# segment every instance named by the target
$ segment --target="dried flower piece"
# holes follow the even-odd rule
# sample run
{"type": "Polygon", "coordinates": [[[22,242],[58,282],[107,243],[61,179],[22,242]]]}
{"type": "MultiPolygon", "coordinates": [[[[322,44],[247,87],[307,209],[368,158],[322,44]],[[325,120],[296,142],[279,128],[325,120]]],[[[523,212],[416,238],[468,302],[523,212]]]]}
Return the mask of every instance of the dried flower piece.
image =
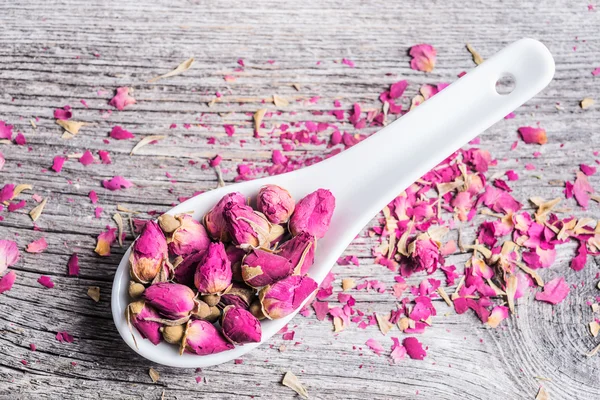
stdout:
{"type": "Polygon", "coordinates": [[[5,121],[0,121],[0,139],[5,139],[10,141],[12,138],[12,133],[13,125],[6,125],[5,121]]]}
{"type": "Polygon", "coordinates": [[[122,248],[123,244],[123,220],[121,214],[117,213],[115,213],[112,217],[116,224],[117,224],[118,232],[117,236],[119,244],[122,248]]]}
{"type": "Polygon", "coordinates": [[[194,57],[188,59],[180,64],[173,70],[163,75],[158,76],[149,80],[150,83],[158,81],[158,80],[178,75],[188,70],[192,65],[194,61],[194,57]]]}
{"type": "Polygon", "coordinates": [[[257,197],[257,210],[263,213],[271,223],[276,224],[286,223],[294,211],[295,203],[288,191],[276,185],[265,185],[260,190],[257,197]]]}
{"type": "Polygon", "coordinates": [[[0,239],[0,275],[2,275],[7,268],[13,265],[19,260],[20,254],[17,245],[14,241],[0,239]]]}
{"type": "Polygon", "coordinates": [[[261,214],[255,211],[249,206],[229,203],[225,209],[224,214],[227,230],[234,243],[244,249],[254,248],[264,246],[270,243],[273,238],[271,236],[271,230],[272,226],[266,218],[261,214]]]}
{"type": "Polygon", "coordinates": [[[591,333],[593,337],[597,337],[600,332],[600,323],[598,323],[595,319],[593,322],[592,320],[589,324],[590,333],[591,333]]]}
{"type": "Polygon", "coordinates": [[[254,288],[260,288],[264,286],[272,284],[292,274],[294,267],[291,260],[287,258],[262,249],[254,249],[244,257],[242,264],[242,276],[244,281],[250,286],[254,288]]]}
{"type": "Polygon", "coordinates": [[[308,276],[293,275],[271,285],[265,286],[259,293],[259,297],[264,315],[270,319],[279,319],[291,314],[301,306],[303,302],[313,294],[317,289],[318,285],[313,279],[308,276]]]}
{"type": "Polygon", "coordinates": [[[289,104],[288,100],[277,95],[273,95],[273,101],[276,107],[277,106],[279,108],[287,107],[289,104]]]}
{"type": "Polygon", "coordinates": [[[234,345],[225,340],[221,333],[209,322],[201,320],[190,320],[187,323],[180,349],[180,355],[185,351],[193,354],[204,355],[213,354],[228,350],[233,349],[234,345]]]}
{"type": "Polygon", "coordinates": [[[356,283],[354,279],[350,278],[345,278],[343,279],[342,280],[342,287],[343,291],[347,291],[353,289],[355,286],[356,288],[356,283]]]}
{"type": "Polygon", "coordinates": [[[114,126],[109,134],[111,138],[118,140],[126,140],[135,138],[135,136],[130,132],[124,129],[120,126],[114,126]]]}
{"type": "Polygon", "coordinates": [[[169,319],[176,320],[187,317],[196,305],[195,300],[196,295],[193,290],[186,286],[181,284],[166,282],[152,284],[145,290],[143,296],[147,303],[156,309],[162,315],[169,319]]]}
{"type": "Polygon", "coordinates": [[[306,400],[310,398],[306,389],[300,382],[296,375],[289,371],[284,375],[282,382],[283,385],[288,387],[295,391],[301,398],[306,400]]]}
{"type": "Polygon", "coordinates": [[[136,301],[128,305],[127,312],[127,317],[128,323],[134,326],[143,338],[147,339],[155,345],[159,344],[161,340],[160,328],[161,324],[155,321],[161,318],[156,311],[144,303],[144,301],[136,301]]]}
{"type": "Polygon", "coordinates": [[[260,136],[260,126],[261,128],[262,121],[267,111],[267,109],[259,109],[254,115],[253,117],[254,121],[254,126],[255,134],[259,136],[260,136]]]}
{"type": "Polygon", "coordinates": [[[159,382],[158,381],[160,377],[159,373],[153,368],[150,368],[148,373],[153,383],[159,382]]]}
{"type": "Polygon", "coordinates": [[[499,325],[501,321],[507,318],[508,318],[509,309],[507,307],[503,306],[495,306],[492,310],[492,311],[488,318],[487,323],[490,327],[495,328],[499,325]]]}
{"type": "Polygon", "coordinates": [[[232,343],[238,345],[242,345],[246,343],[257,343],[261,341],[262,330],[259,320],[248,311],[242,308],[230,305],[231,306],[224,307],[220,325],[221,325],[224,337],[232,343]]]}
{"type": "Polygon", "coordinates": [[[74,135],[78,134],[80,130],[83,126],[89,125],[90,124],[84,122],[70,121],[59,119],[57,119],[56,122],[59,125],[69,133],[69,134],[74,135]]]}
{"type": "Polygon", "coordinates": [[[403,340],[403,345],[406,349],[406,351],[410,358],[419,360],[423,360],[426,356],[426,352],[421,343],[417,338],[413,337],[408,337],[403,340]]]}
{"type": "Polygon", "coordinates": [[[431,72],[434,68],[436,60],[436,51],[434,47],[428,44],[419,44],[411,47],[409,51],[409,55],[414,58],[411,61],[410,65],[412,69],[427,72],[431,72]]]}
{"type": "Polygon", "coordinates": [[[547,137],[545,129],[540,128],[528,127],[519,127],[518,131],[523,141],[528,144],[538,144],[542,145],[547,143],[547,137]]]}
{"type": "Polygon", "coordinates": [[[322,189],[318,190],[306,196],[297,203],[294,213],[289,222],[289,228],[293,236],[295,236],[304,231],[313,235],[318,239],[323,237],[328,229],[335,207],[335,199],[332,193],[328,190],[322,189]]]}
{"type": "Polygon", "coordinates": [[[51,169],[58,173],[60,173],[63,167],[64,163],[67,159],[66,157],[55,156],[53,160],[53,164],[51,167],[51,169]]]}
{"type": "Polygon", "coordinates": [[[384,350],[383,346],[377,341],[375,339],[371,338],[372,339],[368,339],[365,343],[373,352],[379,356],[381,355],[381,354],[384,350]]]}
{"type": "Polygon", "coordinates": [[[292,262],[294,274],[301,275],[306,274],[314,262],[314,256],[317,244],[316,237],[307,232],[302,232],[284,243],[280,248],[279,255],[286,258],[292,262]]]}
{"type": "Polygon", "coordinates": [[[213,239],[223,242],[227,242],[231,240],[227,230],[227,226],[224,217],[224,211],[227,206],[229,208],[232,204],[245,205],[246,201],[243,195],[237,192],[233,192],[225,195],[204,217],[204,223],[208,232],[213,239]]]}
{"type": "Polygon", "coordinates": [[[160,328],[162,335],[164,339],[167,343],[176,344],[180,344],[184,334],[185,329],[185,325],[181,324],[183,325],[165,326],[160,328]]]}
{"type": "Polygon", "coordinates": [[[110,180],[104,180],[102,181],[102,185],[107,189],[113,191],[129,188],[129,187],[133,186],[133,183],[121,176],[115,176],[110,180]]]}
{"type": "Polygon", "coordinates": [[[74,252],[69,259],[68,264],[67,262],[68,271],[68,275],[71,276],[78,276],[79,274],[79,270],[78,255],[74,252]]]}
{"type": "Polygon", "coordinates": [[[139,297],[143,294],[145,290],[145,286],[142,284],[134,281],[130,281],[128,289],[128,293],[131,298],[135,299],[139,297]]]}
{"type": "Polygon", "coordinates": [[[544,388],[542,387],[541,386],[536,396],[535,400],[550,400],[550,398],[548,394],[544,388]]]}
{"type": "Polygon", "coordinates": [[[544,287],[543,292],[536,293],[535,298],[537,300],[547,302],[553,304],[557,304],[563,301],[567,296],[569,292],[569,286],[565,281],[564,277],[557,277],[550,281],[545,284],[544,287]]]}
{"type": "Polygon", "coordinates": [[[153,136],[149,136],[145,137],[137,143],[131,151],[130,154],[131,155],[135,154],[139,149],[147,145],[166,138],[166,136],[162,135],[151,135],[153,136]]]}
{"type": "Polygon", "coordinates": [[[26,252],[31,253],[40,253],[47,249],[48,245],[45,238],[43,237],[33,242],[32,242],[27,245],[26,252]]]}
{"type": "Polygon", "coordinates": [[[480,65],[484,60],[483,59],[478,52],[476,52],[472,46],[468,43],[466,45],[467,50],[471,53],[473,60],[474,61],[476,65],[480,65]]]}
{"type": "Polygon", "coordinates": [[[173,216],[169,214],[162,214],[158,219],[158,223],[162,230],[165,234],[169,234],[173,232],[179,227],[181,226],[181,221],[173,216]]]}
{"type": "Polygon", "coordinates": [[[32,209],[29,213],[30,216],[33,221],[37,221],[38,219],[41,215],[47,203],[47,198],[44,198],[42,202],[32,209]]]}
{"type": "Polygon", "coordinates": [[[96,286],[94,287],[88,287],[87,294],[87,295],[97,303],[100,301],[100,288],[96,286]]]}
{"type": "Polygon", "coordinates": [[[7,291],[11,290],[12,287],[16,279],[16,275],[15,271],[10,270],[12,271],[10,271],[0,278],[0,294],[1,294],[7,291]]]}
{"type": "Polygon", "coordinates": [[[594,104],[594,100],[591,98],[587,97],[583,99],[582,99],[580,103],[580,106],[582,109],[586,109],[590,107],[594,104]]]}
{"type": "Polygon", "coordinates": [[[39,277],[37,281],[42,285],[50,289],[54,287],[55,285],[54,283],[49,276],[48,276],[43,275],[39,277]]]}
{"type": "Polygon", "coordinates": [[[147,283],[153,280],[157,276],[164,264],[168,259],[168,254],[167,243],[163,233],[157,223],[153,221],[149,221],[145,225],[140,235],[134,243],[129,257],[130,265],[130,273],[132,278],[141,283],[147,283]]]}
{"type": "Polygon", "coordinates": [[[109,101],[109,105],[114,107],[120,111],[122,111],[126,106],[131,105],[136,103],[135,99],[129,95],[129,87],[120,87],[116,89],[116,95],[109,101]]]}
{"type": "Polygon", "coordinates": [[[200,293],[205,294],[221,294],[230,286],[232,277],[231,264],[228,258],[223,243],[210,243],[207,249],[199,260],[196,269],[194,276],[194,284],[200,293]]]}
{"type": "Polygon", "coordinates": [[[234,282],[231,287],[226,294],[222,295],[220,299],[221,304],[225,305],[233,305],[247,310],[255,297],[255,290],[252,288],[242,283],[234,282]]]}
{"type": "Polygon", "coordinates": [[[179,214],[174,217],[179,221],[179,226],[173,231],[168,240],[168,247],[171,254],[185,256],[196,252],[205,251],[211,242],[203,225],[188,214],[179,214]]]}

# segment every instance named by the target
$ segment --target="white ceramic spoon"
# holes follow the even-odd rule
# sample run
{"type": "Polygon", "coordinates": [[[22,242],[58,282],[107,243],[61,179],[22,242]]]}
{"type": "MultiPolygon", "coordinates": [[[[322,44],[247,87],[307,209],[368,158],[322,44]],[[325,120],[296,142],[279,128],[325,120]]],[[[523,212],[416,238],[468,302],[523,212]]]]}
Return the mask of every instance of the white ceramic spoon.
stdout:
{"type": "MultiPolygon", "coordinates": [[[[552,79],[554,72],[554,61],[548,49],[540,42],[530,39],[522,39],[510,45],[404,116],[357,145],[335,156],[310,167],[284,174],[241,183],[209,191],[184,202],[169,211],[172,214],[194,210],[193,218],[200,219],[226,193],[237,191],[254,198],[260,187],[268,183],[279,185],[287,189],[296,200],[319,188],[329,189],[334,194],[337,204],[329,230],[324,238],[319,240],[314,263],[308,274],[320,284],[338,258],[354,238],[375,215],[401,192],[459,148],[541,91],[552,79]],[[507,76],[514,78],[514,88],[510,94],[499,94],[496,90],[497,80],[507,76]]],[[[178,355],[178,346],[165,343],[156,346],[145,340],[134,330],[139,348],[135,346],[125,318],[126,307],[130,301],[128,296],[130,248],[125,254],[116,272],[112,289],[112,311],[115,324],[124,341],[139,354],[153,362],[176,367],[205,367],[230,361],[256,348],[260,343],[237,346],[231,350],[213,355],[201,356],[188,354],[178,355]]],[[[283,319],[262,322],[262,343],[266,342],[294,317],[294,313],[283,319]]]]}

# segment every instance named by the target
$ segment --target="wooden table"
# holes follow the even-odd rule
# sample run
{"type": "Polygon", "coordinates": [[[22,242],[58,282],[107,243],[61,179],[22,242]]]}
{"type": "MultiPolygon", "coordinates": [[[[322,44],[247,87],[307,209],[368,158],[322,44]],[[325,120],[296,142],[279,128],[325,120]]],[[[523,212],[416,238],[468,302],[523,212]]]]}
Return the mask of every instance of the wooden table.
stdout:
{"type": "MultiPolygon", "coordinates": [[[[600,66],[599,11],[588,11],[588,2],[556,1],[401,1],[257,2],[171,1],[123,2],[69,0],[30,2],[3,2],[0,32],[0,117],[26,136],[27,146],[0,145],[7,162],[0,174],[0,183],[30,183],[34,189],[22,195],[28,206],[0,221],[0,238],[16,240],[22,253],[14,288],[0,296],[0,398],[161,398],[291,398],[295,393],[280,384],[283,374],[291,369],[307,387],[312,398],[533,399],[542,384],[553,399],[589,399],[599,397],[600,358],[583,355],[598,344],[586,329],[593,316],[586,301],[598,296],[595,261],[577,274],[568,268],[575,246],[564,247],[545,277],[563,275],[575,285],[566,301],[555,308],[529,297],[521,300],[514,315],[498,329],[488,329],[471,314],[457,315],[441,301],[432,327],[419,337],[429,347],[427,359],[391,365],[387,356],[375,356],[363,343],[373,336],[388,349],[392,342],[373,326],[363,330],[355,327],[334,335],[331,323],[298,316],[289,327],[296,333],[292,342],[277,336],[237,364],[231,363],[197,371],[166,368],[139,357],[122,342],[112,322],[109,299],[113,274],[126,247],[114,246],[110,257],[99,257],[93,252],[97,235],[109,224],[118,204],[137,211],[166,211],[182,197],[217,186],[214,169],[200,166],[220,153],[225,183],[232,183],[241,160],[267,166],[273,149],[281,149],[278,139],[253,139],[252,114],[260,108],[276,109],[269,101],[274,93],[295,101],[265,121],[269,125],[309,120],[337,123],[331,115],[314,115],[313,111],[332,110],[336,98],[347,108],[358,102],[365,108],[380,108],[379,93],[401,78],[411,82],[407,93],[414,94],[422,83],[452,82],[460,72],[475,66],[464,44],[471,43],[484,58],[524,35],[543,41],[555,56],[558,71],[550,87],[518,110],[515,119],[502,121],[481,136],[481,143],[499,162],[488,174],[513,168],[523,177],[513,184],[515,198],[526,204],[529,196],[562,197],[562,187],[549,184],[553,180],[572,180],[579,163],[594,164],[593,150],[598,150],[598,106],[583,111],[578,104],[583,97],[599,97],[598,81],[590,72],[600,66]],[[427,42],[438,48],[438,64],[430,75],[409,69],[408,47],[427,42]],[[78,153],[108,149],[113,163],[84,166],[72,158],[60,174],[48,170],[55,155],[78,153]],[[511,152],[517,127],[539,123],[548,131],[549,144],[538,148],[521,145],[511,152]],[[89,122],[74,139],[63,140],[52,111],[67,104],[74,108],[75,120],[89,122]],[[132,86],[137,103],[107,116],[108,102],[118,86],[132,86]],[[197,61],[185,74],[150,84],[147,79],[169,71],[192,55],[197,61]],[[121,174],[136,186],[112,193],[101,187],[100,181],[121,174]],[[49,199],[35,231],[27,211],[34,207],[33,192],[49,199]],[[103,142],[115,124],[136,133],[136,140],[103,142]],[[148,135],[167,135],[166,139],[128,155],[135,142],[148,135]],[[24,253],[25,245],[44,235],[50,247],[41,254],[24,253]],[[67,277],[67,260],[73,252],[80,254],[81,276],[67,277]],[[88,191],[98,191],[102,215],[96,220],[88,191]],[[51,276],[57,287],[49,291],[36,282],[41,273],[51,276]],[[75,336],[75,344],[59,343],[54,337],[59,330],[75,336]],[[86,294],[88,286],[100,286],[101,300],[96,304],[86,294]],[[152,383],[147,372],[151,366],[160,372],[160,381],[152,383]],[[236,125],[235,136],[227,138],[222,124],[236,125]],[[209,105],[217,91],[223,95],[219,102],[209,105]],[[344,57],[355,63],[354,69],[340,62],[344,57]],[[526,162],[536,164],[536,171],[525,171],[526,162]],[[236,72],[241,57],[246,68],[236,72]],[[226,75],[236,76],[235,82],[223,80],[226,75]],[[211,136],[221,145],[208,145],[211,136]],[[534,159],[535,149],[544,154],[534,159]],[[318,102],[305,101],[318,95],[318,102]]],[[[375,240],[361,236],[345,252],[360,257],[360,268],[334,266],[336,294],[342,278],[373,278],[392,285],[394,274],[373,262],[371,250],[375,240]]],[[[394,296],[362,291],[353,294],[363,310],[388,311],[396,304],[394,296]]],[[[326,153],[325,146],[303,145],[285,155],[309,157],[326,153]]],[[[599,217],[596,202],[586,212],[568,202],[576,216],[599,217]]],[[[463,266],[468,253],[449,256],[448,262],[463,266]]],[[[468,224],[463,227],[465,237],[472,241],[475,228],[468,224]]],[[[589,178],[600,189],[598,175],[589,178]]],[[[357,133],[348,122],[342,129],[357,133]]]]}

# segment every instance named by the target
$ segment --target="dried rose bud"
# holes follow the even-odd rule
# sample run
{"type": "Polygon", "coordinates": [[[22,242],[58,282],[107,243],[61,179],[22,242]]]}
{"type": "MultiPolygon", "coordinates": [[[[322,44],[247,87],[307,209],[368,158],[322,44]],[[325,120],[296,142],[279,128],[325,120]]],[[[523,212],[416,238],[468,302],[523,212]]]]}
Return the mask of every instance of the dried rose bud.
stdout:
{"type": "Polygon", "coordinates": [[[227,205],[233,204],[246,205],[246,198],[241,194],[237,192],[226,194],[204,217],[204,223],[208,232],[213,239],[223,242],[229,242],[231,239],[228,233],[224,217],[224,210],[227,205]]]}
{"type": "Polygon", "coordinates": [[[206,250],[210,242],[208,235],[203,225],[199,222],[193,219],[191,215],[185,214],[181,214],[174,217],[180,222],[180,226],[176,229],[173,232],[169,239],[168,249],[170,253],[183,256],[206,250]]]}
{"type": "Polygon", "coordinates": [[[211,314],[211,307],[205,302],[201,300],[197,300],[197,304],[195,309],[192,312],[192,316],[199,319],[207,319],[211,314]]]}
{"type": "Polygon", "coordinates": [[[209,322],[201,320],[191,320],[187,323],[180,349],[180,355],[185,351],[193,354],[204,355],[213,354],[232,349],[235,347],[232,344],[225,340],[221,333],[209,322]]]}
{"type": "Polygon", "coordinates": [[[169,214],[164,214],[158,217],[158,224],[165,234],[169,234],[173,232],[178,228],[179,228],[181,224],[180,220],[177,219],[173,216],[169,214]]]}
{"type": "Polygon", "coordinates": [[[230,290],[225,294],[221,296],[220,301],[224,306],[230,305],[234,305],[242,308],[247,309],[255,296],[255,290],[249,287],[244,284],[234,282],[230,290]]]}
{"type": "Polygon", "coordinates": [[[280,250],[277,254],[292,261],[295,275],[305,275],[314,262],[314,254],[316,249],[317,241],[313,235],[307,232],[302,232],[285,243],[280,248],[280,250]]]}
{"type": "Polygon", "coordinates": [[[234,243],[243,249],[254,248],[269,244],[271,240],[271,225],[267,219],[261,214],[256,212],[249,206],[236,204],[233,204],[226,207],[224,214],[227,228],[230,235],[234,243]]]}
{"type": "Polygon", "coordinates": [[[417,272],[425,270],[428,274],[432,274],[437,268],[441,256],[438,245],[432,239],[421,239],[417,238],[408,246],[410,254],[411,254],[414,267],[414,272],[417,272]]]}
{"type": "Polygon", "coordinates": [[[155,345],[159,344],[161,340],[160,328],[161,324],[158,322],[150,321],[146,321],[147,318],[160,318],[157,312],[142,301],[136,301],[128,305],[128,311],[129,322],[133,325],[143,338],[147,339],[155,345]]]}
{"type": "Polygon", "coordinates": [[[147,288],[144,293],[144,297],[149,304],[158,310],[164,317],[175,320],[186,317],[195,307],[195,294],[193,290],[186,286],[181,284],[165,282],[152,285],[147,288]]]}
{"type": "Polygon", "coordinates": [[[255,249],[246,255],[242,263],[242,276],[245,282],[251,287],[258,288],[272,284],[292,274],[294,266],[291,261],[286,258],[268,251],[260,249],[255,249]]]}
{"type": "Polygon", "coordinates": [[[268,241],[269,241],[269,244],[272,248],[276,244],[282,241],[286,233],[286,230],[282,225],[272,224],[270,229],[268,241]]]}
{"type": "Polygon", "coordinates": [[[292,275],[271,285],[265,286],[259,293],[259,299],[262,305],[262,310],[266,317],[270,319],[277,319],[282,318],[290,314],[300,307],[303,302],[316,290],[318,286],[316,282],[308,276],[292,275]]]}
{"type": "Polygon", "coordinates": [[[149,221],[145,225],[140,235],[134,243],[129,259],[130,263],[130,273],[133,279],[141,283],[148,283],[156,277],[164,263],[168,260],[168,252],[166,238],[157,223],[153,221],[149,221]]]}
{"type": "Polygon", "coordinates": [[[313,235],[318,239],[323,237],[328,229],[335,207],[335,199],[332,193],[328,190],[322,189],[318,190],[306,196],[297,203],[294,213],[289,222],[289,226],[291,233],[295,236],[304,231],[313,235]]]}
{"type": "Polygon", "coordinates": [[[130,283],[128,289],[129,296],[134,299],[139,297],[144,293],[145,289],[144,285],[134,281],[130,281],[130,283]]]}
{"type": "Polygon", "coordinates": [[[241,345],[247,343],[253,343],[260,342],[262,334],[261,325],[258,319],[245,309],[230,305],[224,308],[220,323],[222,328],[223,336],[232,343],[241,345]]]}
{"type": "Polygon", "coordinates": [[[258,211],[262,212],[271,223],[276,224],[286,223],[294,211],[295,203],[292,197],[287,190],[275,185],[265,185],[260,190],[257,197],[257,207],[258,211]]]}
{"type": "Polygon", "coordinates": [[[227,256],[231,263],[232,275],[232,280],[239,282],[244,282],[241,274],[241,264],[244,257],[247,253],[243,250],[234,245],[229,245],[226,249],[227,256]]]}
{"type": "Polygon", "coordinates": [[[255,299],[250,305],[248,309],[249,312],[253,315],[259,320],[264,320],[266,317],[264,313],[263,314],[262,306],[259,300],[255,299]]]}
{"type": "Polygon", "coordinates": [[[165,341],[172,344],[180,343],[180,342],[183,337],[184,332],[185,328],[185,325],[181,325],[169,326],[165,326],[161,328],[162,335],[165,341]]]}
{"type": "Polygon", "coordinates": [[[199,252],[188,255],[178,264],[174,265],[173,277],[176,282],[187,285],[192,286],[194,282],[194,277],[196,270],[198,264],[203,257],[205,252],[199,252]]]}
{"type": "Polygon", "coordinates": [[[223,243],[211,243],[197,265],[194,277],[194,284],[201,294],[219,294],[225,291],[231,283],[232,276],[231,265],[226,253],[223,243]]]}

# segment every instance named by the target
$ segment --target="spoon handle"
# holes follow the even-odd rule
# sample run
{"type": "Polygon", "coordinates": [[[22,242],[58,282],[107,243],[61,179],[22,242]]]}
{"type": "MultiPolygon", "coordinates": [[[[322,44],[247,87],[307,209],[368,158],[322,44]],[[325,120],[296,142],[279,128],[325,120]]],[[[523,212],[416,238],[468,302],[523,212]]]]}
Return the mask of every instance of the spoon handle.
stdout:
{"type": "Polygon", "coordinates": [[[404,116],[357,145],[340,154],[314,166],[306,169],[308,184],[329,188],[339,200],[337,210],[338,215],[343,215],[342,227],[351,231],[358,225],[363,226],[380,210],[410,185],[462,146],[538,93],[551,82],[554,72],[554,61],[548,49],[541,42],[526,38],[513,43],[404,116]],[[514,89],[509,94],[500,94],[495,90],[498,79],[509,76],[514,79],[514,89]]]}

